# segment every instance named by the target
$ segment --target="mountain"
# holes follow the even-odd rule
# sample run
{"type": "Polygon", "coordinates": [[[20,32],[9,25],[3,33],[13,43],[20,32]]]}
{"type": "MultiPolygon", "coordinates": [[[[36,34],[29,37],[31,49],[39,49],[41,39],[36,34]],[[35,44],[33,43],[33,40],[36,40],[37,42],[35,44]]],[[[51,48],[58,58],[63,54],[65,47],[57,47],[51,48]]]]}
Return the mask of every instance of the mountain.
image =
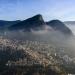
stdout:
{"type": "Polygon", "coordinates": [[[8,28],[11,30],[16,30],[23,29],[29,31],[31,30],[29,29],[38,29],[42,27],[44,24],[45,26],[45,23],[42,17],[43,16],[39,14],[37,15],[22,21],[19,23],[13,25],[8,28]]]}
{"type": "Polygon", "coordinates": [[[73,35],[71,30],[62,22],[59,20],[54,20],[47,22],[44,21],[42,15],[38,14],[39,15],[36,15],[32,17],[25,20],[21,21],[20,22],[9,27],[7,28],[10,30],[18,30],[31,31],[31,29],[38,30],[46,29],[45,28],[45,26],[49,26],[46,28],[50,27],[54,30],[56,31],[56,30],[61,32],[62,33],[66,35],[73,35]]]}
{"type": "Polygon", "coordinates": [[[8,28],[8,27],[13,25],[19,22],[20,22],[20,20],[12,21],[10,21],[0,20],[0,30],[3,30],[8,28]]]}
{"type": "Polygon", "coordinates": [[[51,26],[53,29],[61,32],[64,34],[71,35],[73,35],[71,30],[62,22],[59,20],[54,20],[47,22],[47,25],[51,26]]]}
{"type": "Polygon", "coordinates": [[[0,27],[7,26],[9,26],[17,23],[21,21],[20,20],[12,21],[10,21],[0,20],[0,27]]]}

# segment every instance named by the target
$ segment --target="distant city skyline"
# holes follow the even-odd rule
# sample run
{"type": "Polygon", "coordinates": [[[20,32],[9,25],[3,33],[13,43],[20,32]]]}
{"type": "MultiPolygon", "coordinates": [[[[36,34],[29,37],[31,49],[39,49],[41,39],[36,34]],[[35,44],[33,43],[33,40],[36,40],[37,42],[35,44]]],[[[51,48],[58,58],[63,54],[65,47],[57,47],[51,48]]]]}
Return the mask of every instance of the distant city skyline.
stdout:
{"type": "Polygon", "coordinates": [[[33,16],[37,14],[39,14],[43,15],[44,20],[47,21],[54,19],[58,19],[64,21],[75,21],[75,0],[0,0],[0,20],[23,20],[33,16]]]}

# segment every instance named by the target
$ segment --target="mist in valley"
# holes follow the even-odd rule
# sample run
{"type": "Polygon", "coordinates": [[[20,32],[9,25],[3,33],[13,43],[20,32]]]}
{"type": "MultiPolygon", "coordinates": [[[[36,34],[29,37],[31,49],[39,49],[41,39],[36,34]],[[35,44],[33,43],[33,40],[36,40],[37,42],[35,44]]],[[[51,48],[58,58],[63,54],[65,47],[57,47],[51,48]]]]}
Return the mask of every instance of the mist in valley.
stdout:
{"type": "Polygon", "coordinates": [[[74,35],[75,35],[75,25],[71,25],[70,23],[70,25],[66,24],[66,26],[70,28],[74,35]]]}
{"type": "MultiPolygon", "coordinates": [[[[75,36],[66,36],[66,35],[61,33],[60,31],[56,30],[56,31],[51,28],[52,27],[46,26],[45,27],[43,30],[38,29],[40,30],[36,30],[32,29],[31,30],[30,32],[23,31],[25,30],[11,31],[6,30],[8,31],[6,31],[2,34],[1,35],[6,38],[11,39],[22,40],[26,41],[24,40],[37,41],[46,42],[55,46],[56,47],[65,48],[65,52],[66,52],[70,55],[75,56],[75,36]]],[[[68,27],[71,29],[72,29],[72,27],[68,27]]],[[[72,32],[74,33],[73,29],[72,32]]],[[[74,27],[73,28],[74,30],[74,27]]]]}

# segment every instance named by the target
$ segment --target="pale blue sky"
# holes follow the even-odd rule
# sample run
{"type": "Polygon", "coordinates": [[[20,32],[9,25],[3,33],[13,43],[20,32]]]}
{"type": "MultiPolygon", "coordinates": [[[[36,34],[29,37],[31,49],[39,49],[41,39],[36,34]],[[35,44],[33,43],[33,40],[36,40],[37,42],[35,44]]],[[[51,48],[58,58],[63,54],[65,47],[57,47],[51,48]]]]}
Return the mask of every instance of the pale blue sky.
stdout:
{"type": "Polygon", "coordinates": [[[55,19],[59,19],[63,21],[68,20],[75,20],[75,0],[0,0],[0,20],[16,20],[20,19],[21,20],[26,19],[33,16],[37,14],[42,14],[44,18],[44,19],[48,21],[49,20],[55,19]]]}

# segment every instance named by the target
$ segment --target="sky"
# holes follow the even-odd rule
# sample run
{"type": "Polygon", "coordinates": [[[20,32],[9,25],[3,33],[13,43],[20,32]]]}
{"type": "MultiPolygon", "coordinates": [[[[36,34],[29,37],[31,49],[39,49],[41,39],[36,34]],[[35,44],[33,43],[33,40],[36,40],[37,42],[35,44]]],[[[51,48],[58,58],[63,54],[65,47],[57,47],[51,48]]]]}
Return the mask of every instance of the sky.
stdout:
{"type": "Polygon", "coordinates": [[[48,21],[54,19],[58,19],[64,21],[75,21],[75,0],[0,0],[0,20],[24,20],[37,14],[42,14],[43,17],[45,21],[48,21]]]}

